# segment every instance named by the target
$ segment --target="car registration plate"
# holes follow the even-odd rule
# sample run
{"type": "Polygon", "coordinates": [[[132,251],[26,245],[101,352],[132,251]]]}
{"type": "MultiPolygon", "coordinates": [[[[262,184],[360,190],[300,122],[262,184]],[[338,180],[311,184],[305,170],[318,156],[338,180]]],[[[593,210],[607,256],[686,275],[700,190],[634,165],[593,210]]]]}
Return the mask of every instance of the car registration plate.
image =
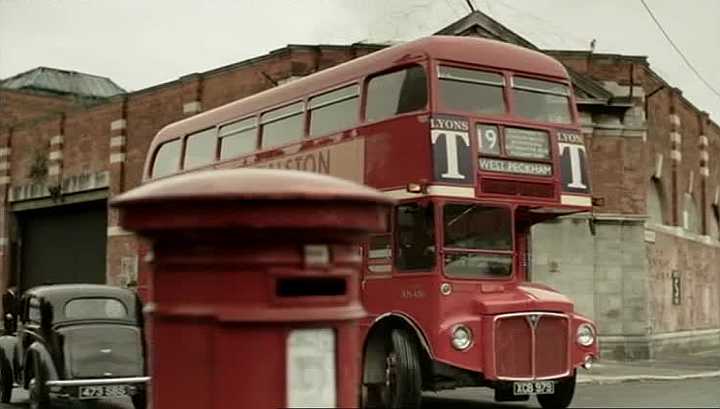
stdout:
{"type": "Polygon", "coordinates": [[[513,382],[513,391],[514,395],[531,395],[554,394],[554,381],[529,381],[527,382],[513,382]]]}
{"type": "Polygon", "coordinates": [[[102,385],[100,386],[80,386],[78,396],[81,399],[116,398],[128,396],[128,385],[102,385]]]}

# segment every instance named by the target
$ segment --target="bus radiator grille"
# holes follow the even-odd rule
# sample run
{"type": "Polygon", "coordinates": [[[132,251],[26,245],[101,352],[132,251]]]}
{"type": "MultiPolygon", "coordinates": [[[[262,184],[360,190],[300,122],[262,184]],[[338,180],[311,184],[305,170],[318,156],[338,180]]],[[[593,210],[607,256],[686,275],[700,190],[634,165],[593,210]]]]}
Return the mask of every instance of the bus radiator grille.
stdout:
{"type": "Polygon", "coordinates": [[[551,315],[540,313],[529,313],[525,314],[515,314],[497,317],[494,326],[495,364],[496,374],[499,379],[529,379],[559,377],[566,375],[569,369],[569,361],[568,338],[569,322],[566,316],[558,315],[551,315]]]}

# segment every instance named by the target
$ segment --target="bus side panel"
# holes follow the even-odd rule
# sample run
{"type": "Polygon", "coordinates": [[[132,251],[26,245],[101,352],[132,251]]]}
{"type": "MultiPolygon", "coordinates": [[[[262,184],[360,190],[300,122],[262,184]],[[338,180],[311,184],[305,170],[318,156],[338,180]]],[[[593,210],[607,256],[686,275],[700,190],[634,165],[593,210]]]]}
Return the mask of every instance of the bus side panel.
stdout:
{"type": "Polygon", "coordinates": [[[428,115],[419,116],[405,116],[360,128],[360,134],[366,137],[366,173],[365,180],[367,185],[379,189],[404,188],[410,182],[432,181],[431,151],[428,115]]]}

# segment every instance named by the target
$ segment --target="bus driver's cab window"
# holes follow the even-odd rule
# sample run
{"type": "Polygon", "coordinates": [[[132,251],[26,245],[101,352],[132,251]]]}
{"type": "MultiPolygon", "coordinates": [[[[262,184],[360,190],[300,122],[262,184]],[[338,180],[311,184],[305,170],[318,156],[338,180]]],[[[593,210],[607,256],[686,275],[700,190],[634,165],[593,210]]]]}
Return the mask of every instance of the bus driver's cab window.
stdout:
{"type": "Polygon", "coordinates": [[[430,270],[435,266],[436,252],[434,225],[434,213],[432,204],[414,204],[399,205],[396,209],[396,219],[397,248],[396,267],[400,270],[430,270]]]}

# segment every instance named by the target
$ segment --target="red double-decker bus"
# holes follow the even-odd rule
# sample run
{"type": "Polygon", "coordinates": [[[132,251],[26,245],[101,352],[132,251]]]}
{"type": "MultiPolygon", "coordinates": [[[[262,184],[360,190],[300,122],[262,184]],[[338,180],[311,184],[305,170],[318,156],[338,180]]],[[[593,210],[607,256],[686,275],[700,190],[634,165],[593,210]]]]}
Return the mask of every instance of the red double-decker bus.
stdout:
{"type": "Polygon", "coordinates": [[[591,210],[587,158],[568,74],[559,62],[541,53],[507,44],[483,39],[436,36],[394,46],[164,127],[152,142],[144,174],[147,181],[206,168],[256,167],[290,169],[335,175],[377,188],[398,200],[387,233],[373,236],[364,247],[364,268],[361,287],[363,303],[370,316],[364,323],[362,398],[363,406],[418,407],[421,391],[470,386],[492,387],[497,401],[525,400],[535,394],[543,407],[568,407],[574,392],[576,369],[589,366],[598,354],[595,325],[573,311],[573,301],[546,286],[529,282],[529,248],[531,225],[560,215],[591,210]]]}

